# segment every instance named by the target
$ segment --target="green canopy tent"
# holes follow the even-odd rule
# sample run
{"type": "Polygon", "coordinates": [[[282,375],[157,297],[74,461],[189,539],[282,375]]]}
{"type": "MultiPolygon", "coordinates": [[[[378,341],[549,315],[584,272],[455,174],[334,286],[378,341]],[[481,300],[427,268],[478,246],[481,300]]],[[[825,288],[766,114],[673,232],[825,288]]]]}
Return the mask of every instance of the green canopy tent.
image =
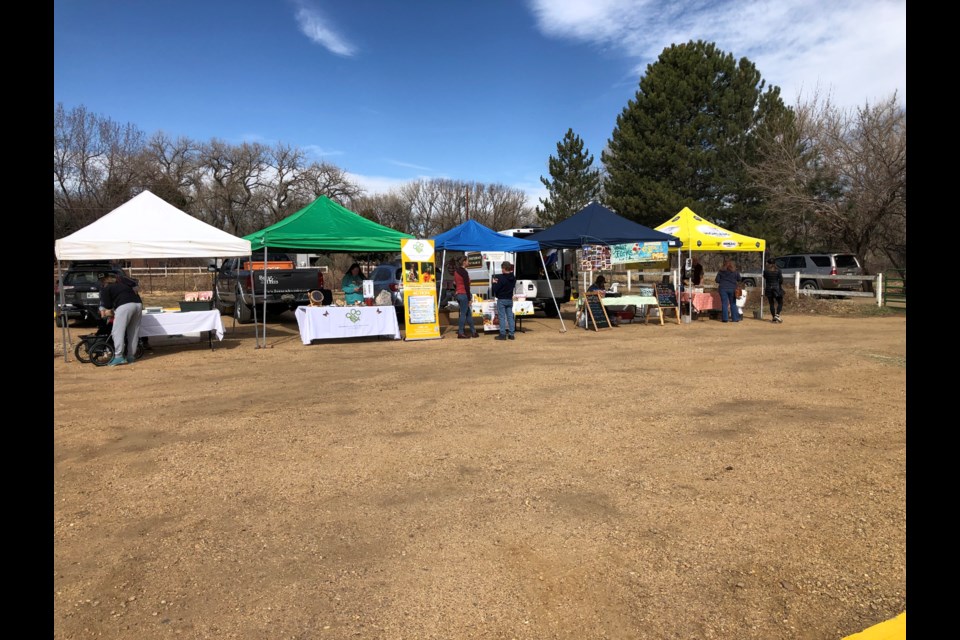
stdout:
{"type": "MultiPolygon", "coordinates": [[[[314,202],[273,225],[243,237],[250,241],[252,253],[263,249],[265,268],[268,248],[289,252],[321,252],[374,253],[401,252],[401,240],[415,237],[374,222],[355,213],[325,196],[320,196],[314,202]]],[[[266,278],[264,278],[264,320],[266,315],[266,278]]],[[[266,341],[264,324],[264,347],[266,341]]]]}
{"type": "Polygon", "coordinates": [[[353,212],[325,196],[321,196],[314,202],[277,223],[243,237],[250,241],[252,252],[268,248],[292,252],[326,252],[373,253],[400,252],[400,240],[414,237],[376,223],[353,212]]]}

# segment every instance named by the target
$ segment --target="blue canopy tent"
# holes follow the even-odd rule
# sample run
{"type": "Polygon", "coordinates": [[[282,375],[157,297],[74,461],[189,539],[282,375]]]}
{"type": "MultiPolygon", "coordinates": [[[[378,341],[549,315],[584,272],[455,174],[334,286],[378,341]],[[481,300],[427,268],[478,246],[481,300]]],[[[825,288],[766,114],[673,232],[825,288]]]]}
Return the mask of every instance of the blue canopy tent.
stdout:
{"type": "MultiPolygon", "coordinates": [[[[435,251],[443,249],[442,269],[446,266],[446,250],[463,251],[500,251],[509,252],[540,251],[540,244],[534,240],[517,238],[500,234],[485,226],[472,220],[467,221],[434,237],[435,251]]],[[[566,331],[551,285],[551,294],[562,328],[562,332],[566,331]]],[[[541,263],[545,262],[541,253],[541,263]]],[[[546,264],[543,271],[547,273],[546,264]]]]}
{"type": "Polygon", "coordinates": [[[559,248],[580,248],[586,244],[600,244],[605,245],[642,242],[667,242],[669,247],[679,247],[682,243],[676,237],[650,228],[622,217],[597,202],[592,202],[574,215],[544,230],[529,236],[527,240],[538,242],[542,247],[559,248]]]}
{"type": "Polygon", "coordinates": [[[528,236],[527,240],[538,241],[542,247],[559,248],[580,248],[584,245],[596,244],[604,245],[651,242],[666,242],[669,249],[679,247],[683,243],[676,237],[650,228],[622,217],[597,202],[591,202],[574,215],[542,231],[528,236]]]}

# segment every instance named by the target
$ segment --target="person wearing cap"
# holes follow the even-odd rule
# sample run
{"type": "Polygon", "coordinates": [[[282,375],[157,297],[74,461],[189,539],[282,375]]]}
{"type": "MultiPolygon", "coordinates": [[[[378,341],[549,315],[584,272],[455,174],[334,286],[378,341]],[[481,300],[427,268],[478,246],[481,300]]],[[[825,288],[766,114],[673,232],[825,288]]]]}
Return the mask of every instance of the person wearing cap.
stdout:
{"type": "Polygon", "coordinates": [[[774,259],[768,259],[763,274],[765,292],[772,315],[772,322],[777,323],[782,323],[781,316],[783,304],[783,277],[781,272],[774,259]]]}
{"type": "Polygon", "coordinates": [[[98,273],[102,286],[100,293],[100,301],[101,317],[113,317],[113,325],[111,336],[114,347],[114,357],[107,366],[114,366],[134,363],[138,343],[142,311],[142,301],[132,284],[132,280],[126,278],[119,280],[116,274],[109,272],[98,273]]]}
{"type": "Polygon", "coordinates": [[[503,261],[501,265],[501,273],[492,278],[492,292],[496,299],[497,314],[499,319],[499,335],[494,339],[499,340],[515,340],[515,319],[513,309],[513,300],[516,284],[516,280],[513,270],[513,265],[508,261],[503,261]]]}
{"type": "Polygon", "coordinates": [[[365,278],[362,273],[360,265],[355,262],[349,268],[342,278],[341,288],[344,293],[345,304],[349,306],[363,303],[363,298],[362,285],[365,278]]]}
{"type": "Polygon", "coordinates": [[[595,281],[587,290],[589,292],[599,292],[601,298],[605,296],[606,290],[606,283],[604,275],[598,275],[595,281]]]}

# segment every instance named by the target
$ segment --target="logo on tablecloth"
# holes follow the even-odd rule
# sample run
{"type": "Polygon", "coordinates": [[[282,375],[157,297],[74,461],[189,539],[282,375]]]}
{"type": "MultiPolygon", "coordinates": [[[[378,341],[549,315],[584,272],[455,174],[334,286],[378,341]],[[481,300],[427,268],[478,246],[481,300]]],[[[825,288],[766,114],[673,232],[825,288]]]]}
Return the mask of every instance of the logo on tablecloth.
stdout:
{"type": "Polygon", "coordinates": [[[347,313],[345,317],[349,320],[354,323],[358,322],[361,318],[361,313],[359,309],[353,309],[347,313]]]}

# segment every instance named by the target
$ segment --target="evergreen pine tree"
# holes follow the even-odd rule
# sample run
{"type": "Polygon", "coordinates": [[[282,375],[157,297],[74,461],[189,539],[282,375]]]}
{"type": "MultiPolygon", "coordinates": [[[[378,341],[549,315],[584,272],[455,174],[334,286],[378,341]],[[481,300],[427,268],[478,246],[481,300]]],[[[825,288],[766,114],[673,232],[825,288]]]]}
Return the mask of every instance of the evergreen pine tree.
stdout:
{"type": "Polygon", "coordinates": [[[592,168],[593,157],[584,147],[583,140],[569,128],[562,140],[557,143],[557,157],[550,156],[548,163],[549,172],[552,180],[542,177],[539,178],[550,193],[546,199],[541,198],[537,213],[540,223],[545,226],[550,226],[567,218],[576,213],[591,201],[599,199],[601,182],[599,172],[592,168]]]}
{"type": "Polygon", "coordinates": [[[712,43],[690,42],[665,48],[656,62],[648,66],[635,96],[618,116],[616,126],[601,157],[608,176],[604,182],[605,203],[622,215],[653,228],[686,206],[704,217],[747,234],[752,220],[760,216],[761,202],[744,171],[755,152],[754,130],[771,114],[785,109],[776,86],[764,91],[765,84],[755,66],[745,58],[736,61],[732,55],[723,53],[712,43]]]}

